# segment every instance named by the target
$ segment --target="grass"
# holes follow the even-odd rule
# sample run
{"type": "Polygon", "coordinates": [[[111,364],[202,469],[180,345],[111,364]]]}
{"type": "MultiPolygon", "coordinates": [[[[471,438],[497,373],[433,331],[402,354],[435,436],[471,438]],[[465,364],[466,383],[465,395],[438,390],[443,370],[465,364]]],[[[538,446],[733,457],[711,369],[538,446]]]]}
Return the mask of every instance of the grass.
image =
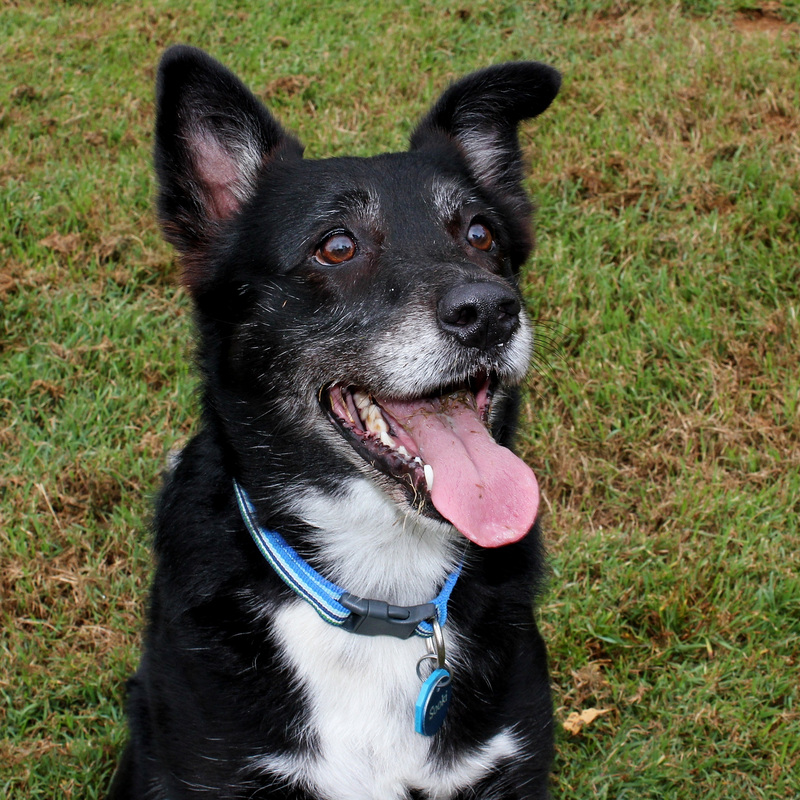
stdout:
{"type": "Polygon", "coordinates": [[[794,2],[569,0],[516,4],[481,0],[435,3],[238,3],[232,11],[211,2],[18,2],[6,3],[0,17],[0,506],[0,794],[7,798],[102,797],[124,736],[123,683],[136,664],[149,572],[146,519],[166,451],[189,435],[196,412],[188,299],[176,285],[174,257],[158,236],[152,213],[152,78],[161,49],[178,40],[203,46],[241,73],[315,156],[402,148],[412,125],[449,78],[495,61],[529,57],[552,62],[564,71],[564,90],[550,111],[523,132],[538,213],[538,249],[526,272],[524,289],[542,341],[519,440],[544,489],[552,579],[538,617],[549,641],[558,721],[593,707],[607,712],[573,735],[559,725],[553,795],[574,798],[772,799],[800,797],[800,369],[800,212],[800,72],[800,7],[794,2]]]}

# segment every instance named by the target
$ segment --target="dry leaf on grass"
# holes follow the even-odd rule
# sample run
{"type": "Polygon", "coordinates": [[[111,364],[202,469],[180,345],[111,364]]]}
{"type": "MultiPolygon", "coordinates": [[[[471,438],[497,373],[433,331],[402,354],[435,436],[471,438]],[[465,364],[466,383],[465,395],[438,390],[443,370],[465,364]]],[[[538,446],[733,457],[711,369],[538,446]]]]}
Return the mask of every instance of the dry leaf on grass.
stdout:
{"type": "Polygon", "coordinates": [[[4,300],[6,296],[15,293],[17,289],[18,282],[12,275],[4,273],[0,273],[0,300],[4,300]]]}
{"type": "Polygon", "coordinates": [[[82,239],[81,235],[77,233],[65,234],[55,232],[40,240],[39,244],[60,254],[64,255],[68,255],[77,251],[82,246],[82,239]]]}
{"type": "Polygon", "coordinates": [[[572,712],[563,723],[564,729],[572,735],[576,735],[581,732],[583,728],[589,725],[593,722],[600,716],[609,713],[612,709],[600,709],[591,708],[578,712],[572,712]]]}

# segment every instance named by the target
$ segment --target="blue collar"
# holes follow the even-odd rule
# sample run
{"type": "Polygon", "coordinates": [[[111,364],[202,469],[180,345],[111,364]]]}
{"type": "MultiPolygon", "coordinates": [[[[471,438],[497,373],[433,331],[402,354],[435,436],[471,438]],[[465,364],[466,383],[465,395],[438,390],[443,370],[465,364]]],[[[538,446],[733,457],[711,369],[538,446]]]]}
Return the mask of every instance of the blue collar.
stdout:
{"type": "Polygon", "coordinates": [[[262,528],[258,525],[255,510],[245,490],[234,479],[234,489],[241,516],[256,545],[278,575],[292,590],[309,603],[326,622],[352,632],[364,635],[389,635],[404,639],[414,635],[430,638],[434,631],[430,621],[436,619],[442,627],[446,622],[448,600],[462,569],[463,561],[447,578],[438,596],[428,603],[408,607],[390,605],[383,601],[361,598],[351,594],[327,580],[306,563],[279,533],[262,528]]]}

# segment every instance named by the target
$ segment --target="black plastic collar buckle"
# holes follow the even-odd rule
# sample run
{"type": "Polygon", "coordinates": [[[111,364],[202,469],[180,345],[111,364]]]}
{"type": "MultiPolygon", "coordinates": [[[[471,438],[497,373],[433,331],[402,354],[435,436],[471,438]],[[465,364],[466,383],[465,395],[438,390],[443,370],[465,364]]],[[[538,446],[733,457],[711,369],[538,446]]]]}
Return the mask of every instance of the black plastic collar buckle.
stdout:
{"type": "Polygon", "coordinates": [[[429,603],[409,607],[395,606],[379,600],[361,598],[346,592],[340,598],[338,602],[353,613],[341,624],[345,630],[367,636],[388,635],[403,639],[409,638],[421,622],[435,618],[437,614],[436,605],[429,603]]]}

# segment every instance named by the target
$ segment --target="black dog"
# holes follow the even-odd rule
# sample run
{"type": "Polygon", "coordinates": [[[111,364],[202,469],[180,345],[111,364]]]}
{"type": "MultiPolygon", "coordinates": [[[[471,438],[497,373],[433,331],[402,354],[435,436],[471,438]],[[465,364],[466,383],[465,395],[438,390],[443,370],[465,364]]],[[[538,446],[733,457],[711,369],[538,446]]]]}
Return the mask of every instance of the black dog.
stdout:
{"type": "Polygon", "coordinates": [[[509,63],[477,72],[449,87],[417,128],[407,153],[306,162],[301,149],[235,76],[199,50],[175,46],[159,67],[155,158],[160,187],[159,208],[165,236],[183,254],[184,280],[195,302],[203,383],[201,427],[169,475],[157,508],[155,547],[157,562],[143,659],[129,689],[131,739],[112,787],[113,798],[325,798],[332,800],[423,798],[545,798],[552,750],[552,722],[545,649],[532,617],[532,602],[542,570],[535,477],[509,448],[516,417],[517,387],[527,369],[533,337],[522,308],[516,277],[533,244],[516,125],[546,109],[559,89],[559,73],[540,63],[509,63]]]}

